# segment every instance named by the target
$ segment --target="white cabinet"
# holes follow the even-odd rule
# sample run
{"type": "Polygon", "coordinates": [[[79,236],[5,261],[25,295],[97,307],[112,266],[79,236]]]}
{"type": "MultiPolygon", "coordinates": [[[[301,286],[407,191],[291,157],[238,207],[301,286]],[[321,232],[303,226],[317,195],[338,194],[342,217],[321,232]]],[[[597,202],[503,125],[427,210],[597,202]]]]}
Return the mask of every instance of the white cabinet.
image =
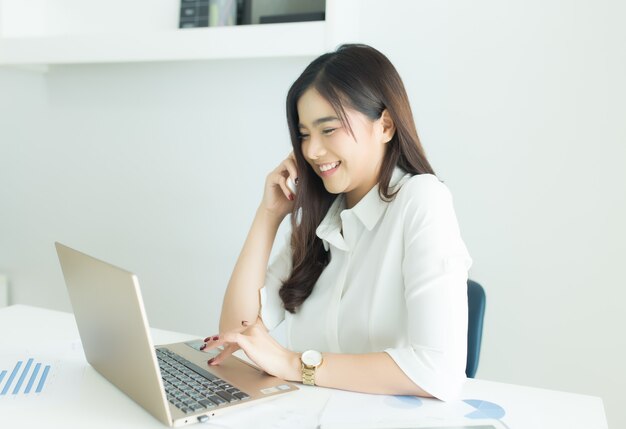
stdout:
{"type": "Polygon", "coordinates": [[[84,63],[197,60],[235,58],[302,56],[315,56],[332,49],[340,44],[357,40],[359,0],[326,0],[326,21],[185,29],[178,29],[178,0],[0,0],[0,65],[42,65],[84,63]]]}

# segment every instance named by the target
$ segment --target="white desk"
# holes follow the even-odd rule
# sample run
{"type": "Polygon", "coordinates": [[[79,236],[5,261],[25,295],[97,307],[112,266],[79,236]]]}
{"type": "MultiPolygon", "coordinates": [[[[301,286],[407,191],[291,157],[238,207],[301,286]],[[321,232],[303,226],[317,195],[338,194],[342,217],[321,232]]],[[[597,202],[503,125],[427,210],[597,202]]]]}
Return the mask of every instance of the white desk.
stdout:
{"type": "MultiPolygon", "coordinates": [[[[78,331],[72,314],[19,305],[0,309],[0,370],[11,372],[10,362],[47,353],[47,357],[37,359],[56,359],[53,369],[63,368],[61,377],[50,379],[40,394],[10,394],[1,395],[7,376],[0,384],[0,425],[1,429],[18,428],[159,428],[165,427],[93,370],[86,362],[78,341],[78,331]],[[48,386],[56,386],[58,393],[51,387],[47,392],[48,386]]],[[[336,427],[379,422],[394,423],[460,421],[473,422],[466,414],[476,411],[469,402],[457,401],[447,403],[427,399],[359,394],[321,388],[303,386],[298,392],[278,398],[270,402],[231,413],[211,420],[209,424],[196,427],[219,428],[314,428],[319,424],[336,427]]],[[[467,381],[463,394],[463,400],[479,400],[496,404],[504,415],[500,419],[509,429],[552,429],[556,428],[605,429],[607,425],[602,399],[595,397],[473,379],[467,381]]],[[[183,341],[193,338],[187,335],[153,329],[152,333],[155,344],[183,341]]]]}

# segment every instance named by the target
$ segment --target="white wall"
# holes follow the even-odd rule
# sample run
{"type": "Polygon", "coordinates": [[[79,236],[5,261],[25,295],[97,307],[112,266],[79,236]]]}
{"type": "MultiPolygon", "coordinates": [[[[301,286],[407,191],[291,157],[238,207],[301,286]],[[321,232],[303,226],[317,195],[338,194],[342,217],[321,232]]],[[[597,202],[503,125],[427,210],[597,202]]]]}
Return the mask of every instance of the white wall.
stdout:
{"type": "MultiPolygon", "coordinates": [[[[620,403],[626,384],[626,373],[620,363],[626,360],[626,317],[622,311],[626,290],[621,267],[626,253],[626,102],[625,6],[621,1],[434,1],[362,1],[361,40],[382,49],[396,64],[408,89],[421,138],[438,174],[452,189],[463,234],[475,261],[471,275],[487,289],[488,305],[479,377],[489,379],[597,395],[604,398],[610,427],[626,427],[626,413],[620,403]]],[[[139,273],[149,316],[154,326],[203,334],[214,333],[223,291],[261,194],[263,177],[289,149],[283,108],[286,89],[310,59],[299,59],[57,67],[45,75],[0,69],[0,270],[10,277],[13,301],[70,310],[51,242],[61,240],[139,273]]]]}
{"type": "Polygon", "coordinates": [[[288,87],[310,59],[301,59],[54,67],[47,75],[11,70],[0,70],[0,184],[0,272],[6,273],[12,285],[11,302],[71,310],[53,245],[55,239],[133,271],[140,276],[149,318],[155,326],[207,335],[216,332],[223,292],[261,196],[265,175],[291,150],[284,118],[284,100],[288,87]]]}
{"type": "Polygon", "coordinates": [[[396,63],[408,86],[420,134],[434,167],[453,192],[464,237],[475,261],[470,275],[485,285],[488,301],[483,347],[478,377],[596,395],[604,398],[610,427],[626,427],[626,413],[621,402],[626,388],[626,373],[622,364],[626,359],[625,313],[626,281],[622,269],[626,255],[626,129],[626,4],[615,1],[540,1],[508,2],[496,1],[410,2],[394,1],[382,9],[379,2],[367,0],[362,12],[362,40],[376,45],[396,63]],[[410,32],[390,31],[389,27],[412,28],[410,32]]]}

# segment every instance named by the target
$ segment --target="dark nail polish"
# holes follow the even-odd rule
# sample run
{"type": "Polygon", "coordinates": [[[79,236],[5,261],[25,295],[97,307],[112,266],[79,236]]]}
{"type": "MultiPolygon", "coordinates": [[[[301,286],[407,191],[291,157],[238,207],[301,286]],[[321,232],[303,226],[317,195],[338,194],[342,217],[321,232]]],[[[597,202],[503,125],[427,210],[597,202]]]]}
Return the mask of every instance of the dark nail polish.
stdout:
{"type": "Polygon", "coordinates": [[[212,337],[208,336],[210,337],[206,337],[204,340],[204,342],[206,342],[210,341],[212,337]]]}
{"type": "Polygon", "coordinates": [[[207,344],[202,344],[204,345],[200,346],[199,350],[204,350],[206,348],[207,344]]]}
{"type": "Polygon", "coordinates": [[[216,358],[212,358],[207,361],[207,362],[209,365],[212,364],[215,359],[216,358]]]}
{"type": "Polygon", "coordinates": [[[212,337],[212,340],[215,341],[219,340],[219,336],[216,336],[212,337]]]}

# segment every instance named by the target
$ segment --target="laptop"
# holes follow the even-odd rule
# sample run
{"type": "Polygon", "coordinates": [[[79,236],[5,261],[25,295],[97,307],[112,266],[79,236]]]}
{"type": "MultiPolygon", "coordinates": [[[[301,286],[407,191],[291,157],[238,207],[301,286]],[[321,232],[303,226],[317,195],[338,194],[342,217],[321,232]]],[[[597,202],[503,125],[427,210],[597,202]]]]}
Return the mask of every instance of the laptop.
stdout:
{"type": "Polygon", "coordinates": [[[151,337],[137,277],[133,274],[80,252],[57,242],[55,244],[87,360],[93,368],[156,418],[168,426],[177,426],[206,421],[225,412],[252,405],[269,398],[298,390],[295,385],[269,375],[241,359],[231,356],[217,366],[208,367],[207,360],[218,354],[219,350],[206,353],[199,350],[202,340],[154,346],[151,337]]]}

